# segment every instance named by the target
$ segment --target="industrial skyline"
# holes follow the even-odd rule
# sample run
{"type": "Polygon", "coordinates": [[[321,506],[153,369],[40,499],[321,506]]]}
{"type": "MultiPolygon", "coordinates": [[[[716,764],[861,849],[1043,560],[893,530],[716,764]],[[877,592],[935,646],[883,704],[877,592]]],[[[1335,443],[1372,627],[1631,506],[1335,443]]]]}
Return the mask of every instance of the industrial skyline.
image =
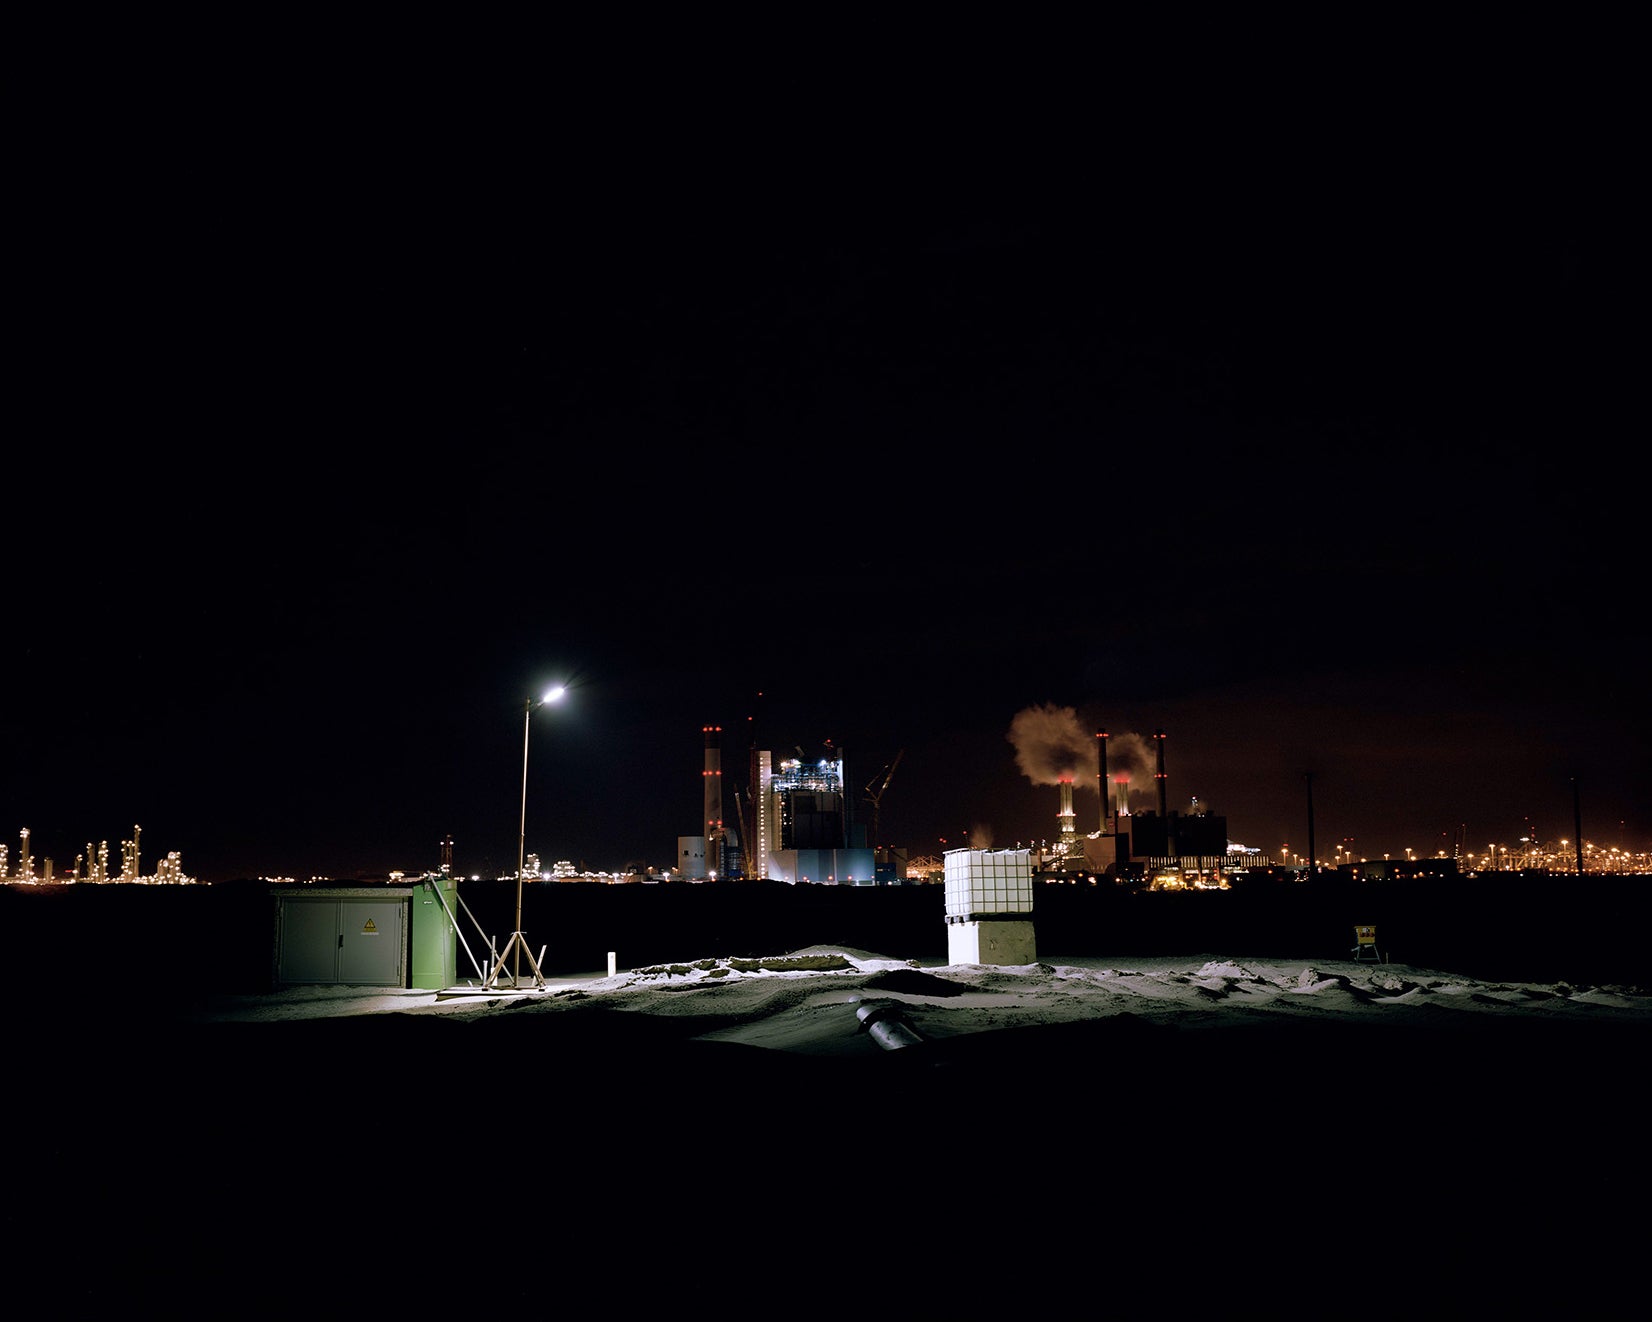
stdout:
{"type": "MultiPolygon", "coordinates": [[[[866,828],[905,751],[869,781],[859,800],[851,790],[847,758],[828,741],[821,756],[776,757],[771,749],[749,749],[748,778],[729,787],[723,768],[723,727],[702,726],[700,834],[675,836],[675,861],[639,868],[608,860],[577,864],[560,848],[530,850],[524,875],[537,879],[626,881],[646,878],[703,881],[760,878],[805,884],[889,884],[939,879],[941,855],[953,848],[1026,848],[1041,872],[1075,872],[1112,880],[1159,873],[1170,863],[1194,876],[1239,868],[1293,869],[1449,859],[1464,873],[1534,871],[1599,873],[1652,872],[1652,846],[1609,841],[1589,834],[1541,834],[1526,821],[1522,833],[1481,843],[1461,828],[1442,842],[1378,851],[1362,850],[1354,837],[1328,834],[1307,845],[1314,831],[1311,776],[1306,777],[1303,847],[1245,844],[1197,794],[1173,801],[1165,729],[1148,735],[1099,729],[1086,736],[1073,710],[1045,705],[1018,712],[1006,736],[1021,774],[1045,793],[1048,833],[1034,833],[1007,845],[981,833],[914,844],[870,839],[866,828]],[[1094,794],[1081,821],[1077,794],[1081,787],[1094,794]],[[726,816],[725,793],[737,804],[733,819],[726,816]]],[[[37,856],[30,828],[21,827],[16,865],[0,842],[0,882],[193,884],[176,849],[165,856],[148,878],[141,873],[141,826],[134,825],[112,868],[109,844],[89,844],[62,870],[54,855],[37,856]]],[[[314,876],[412,876],[440,872],[482,875],[454,865],[455,840],[450,834],[440,839],[435,861],[396,858],[380,869],[323,871],[314,876]]],[[[277,870],[261,870],[245,876],[271,878],[277,870]]]]}
{"type": "Polygon", "coordinates": [[[62,876],[58,875],[56,858],[48,854],[37,861],[32,848],[32,833],[28,827],[20,828],[18,857],[14,872],[10,863],[8,845],[0,842],[0,881],[50,884],[54,882],[192,884],[196,880],[184,873],[180,852],[173,850],[160,859],[153,873],[146,877],[141,870],[141,826],[133,825],[131,838],[120,841],[118,863],[112,870],[110,845],[106,839],[95,846],[89,841],[62,876]]]}

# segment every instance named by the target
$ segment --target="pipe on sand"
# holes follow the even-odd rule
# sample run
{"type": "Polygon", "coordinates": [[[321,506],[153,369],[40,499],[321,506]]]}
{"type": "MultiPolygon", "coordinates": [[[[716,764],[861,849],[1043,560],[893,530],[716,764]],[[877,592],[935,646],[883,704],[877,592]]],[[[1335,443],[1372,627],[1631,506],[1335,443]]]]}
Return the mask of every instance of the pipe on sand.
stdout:
{"type": "Polygon", "coordinates": [[[866,1004],[857,1009],[857,1017],[863,1029],[869,1032],[875,1041],[883,1048],[893,1050],[921,1043],[923,1039],[905,1019],[902,1009],[898,1004],[886,1002],[879,1004],[866,1004]]]}

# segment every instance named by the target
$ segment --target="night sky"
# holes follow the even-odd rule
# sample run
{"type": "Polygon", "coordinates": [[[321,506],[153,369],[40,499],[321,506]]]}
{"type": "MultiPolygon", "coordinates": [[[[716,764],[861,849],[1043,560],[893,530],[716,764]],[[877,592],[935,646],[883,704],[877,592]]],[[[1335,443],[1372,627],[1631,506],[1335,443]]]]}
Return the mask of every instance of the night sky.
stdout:
{"type": "MultiPolygon", "coordinates": [[[[1350,145],[1334,172],[1307,143],[1273,153],[1275,171],[1191,169],[1174,186],[1120,175],[1059,191],[981,169],[967,191],[842,159],[767,187],[754,158],[660,170],[557,159],[525,185],[452,168],[346,167],[347,153],[201,178],[199,157],[109,153],[37,194],[12,435],[0,840],[68,871],[85,844],[143,834],[144,869],[174,849],[190,876],[337,875],[435,868],[446,836],[460,872],[507,872],[517,849],[524,702],[555,681],[570,697],[532,718],[526,848],[595,869],[667,865],[701,822],[702,727],[720,724],[730,790],[753,738],[778,751],[841,749],[855,795],[901,756],[881,805],[882,841],[920,854],[1054,838],[1059,799],[1009,733],[1035,719],[1080,743],[1165,731],[1168,806],[1222,813],[1236,843],[1306,853],[1310,771],[1317,846],[1375,856],[1572,837],[1575,776],[1587,840],[1652,847],[1645,648],[1644,482],[1632,460],[1621,233],[1559,139],[1527,136],[1499,150],[1410,156],[1350,145]]],[[[1078,825],[1095,829],[1094,762],[1079,768],[1078,825]]]]}

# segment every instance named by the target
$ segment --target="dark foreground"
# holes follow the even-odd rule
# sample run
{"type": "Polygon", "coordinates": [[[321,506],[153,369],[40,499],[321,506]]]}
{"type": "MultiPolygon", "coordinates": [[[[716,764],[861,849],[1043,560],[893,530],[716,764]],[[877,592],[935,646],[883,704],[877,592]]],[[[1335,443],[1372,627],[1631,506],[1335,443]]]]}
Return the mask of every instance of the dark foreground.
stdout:
{"type": "Polygon", "coordinates": [[[1647,1174],[1643,1032],[1525,1022],[1437,1032],[1362,1026],[1176,1030],[1125,1018],[979,1034],[855,1058],[809,1057],[684,1039],[693,1026],[664,1016],[405,1016],[129,1027],[83,1000],[72,1015],[13,1028],[5,1120],[13,1154],[4,1235],[13,1283],[37,1285],[57,1313],[237,1317],[649,1315],[910,1316],[1216,1309],[1224,1316],[1623,1316],[1645,1241],[1636,1205],[1647,1174]]]}
{"type": "MultiPolygon", "coordinates": [[[[17,998],[6,1030],[4,1246],[13,1290],[60,1314],[249,1317],[755,1316],[832,1317],[1215,1311],[1218,1317],[1630,1316],[1645,1239],[1637,1206],[1647,1180],[1647,1032],[1623,1025],[1555,1025],[1516,1019],[1434,1031],[1362,1025],[1176,1030],[1127,1019],[985,1033],[856,1058],[809,1057],[686,1039],[703,1026],[666,1016],[397,1016],[270,1023],[190,1023],[177,1012],[202,987],[235,988],[268,972],[263,898],[226,892],[208,914],[197,898],[82,895],[60,907],[4,908],[17,998]]],[[[1509,891],[1428,904],[1404,893],[1139,910],[1054,899],[1041,917],[1042,948],[1342,958],[1356,908],[1412,963],[1484,978],[1640,983],[1645,902],[1638,893],[1602,892],[1591,909],[1509,891]]],[[[868,910],[870,895],[690,893],[548,899],[531,913],[569,947],[547,963],[589,970],[618,945],[628,963],[841,944],[907,959],[945,950],[935,893],[868,910]]]]}

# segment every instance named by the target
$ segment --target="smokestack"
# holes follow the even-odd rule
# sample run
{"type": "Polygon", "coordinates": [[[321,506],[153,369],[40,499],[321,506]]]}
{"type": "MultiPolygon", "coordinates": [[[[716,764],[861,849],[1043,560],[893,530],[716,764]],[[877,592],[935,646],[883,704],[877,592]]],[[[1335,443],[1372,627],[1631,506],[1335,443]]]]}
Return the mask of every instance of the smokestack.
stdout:
{"type": "Polygon", "coordinates": [[[703,785],[707,869],[719,877],[722,873],[721,845],[723,837],[723,813],[720,756],[720,727],[706,726],[704,730],[705,743],[703,785]]]}
{"type": "Polygon", "coordinates": [[[1098,794],[1099,830],[1102,835],[1108,834],[1108,810],[1109,798],[1107,790],[1107,731],[1097,731],[1098,749],[1098,794]]]}
{"type": "Polygon", "coordinates": [[[1154,735],[1157,752],[1157,763],[1156,778],[1158,789],[1158,812],[1160,817],[1167,820],[1166,777],[1164,766],[1164,742],[1165,736],[1163,730],[1157,730],[1154,735]]]}
{"type": "Polygon", "coordinates": [[[1060,851],[1063,857],[1072,857],[1077,851],[1073,803],[1073,778],[1064,774],[1059,780],[1061,803],[1059,816],[1060,826],[1060,851]]]}

